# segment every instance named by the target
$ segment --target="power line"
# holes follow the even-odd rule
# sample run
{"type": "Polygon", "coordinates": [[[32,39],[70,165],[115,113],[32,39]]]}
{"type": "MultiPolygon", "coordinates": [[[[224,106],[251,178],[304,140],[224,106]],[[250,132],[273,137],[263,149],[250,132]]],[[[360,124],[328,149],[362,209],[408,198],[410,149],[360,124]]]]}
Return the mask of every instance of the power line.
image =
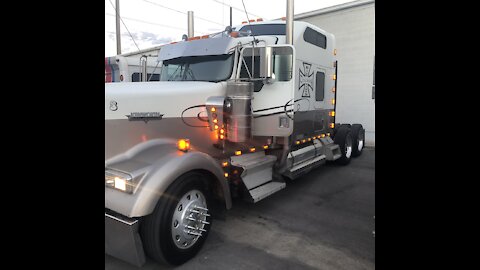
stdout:
{"type": "MultiPolygon", "coordinates": [[[[225,6],[232,7],[232,9],[234,9],[241,12],[243,12],[245,11],[241,9],[230,5],[224,3],[217,0],[211,0],[217,3],[221,4],[225,6]]],[[[248,14],[252,15],[258,18],[264,18],[264,17],[256,15],[252,13],[248,12],[248,14]]]]}
{"type": "MultiPolygon", "coordinates": [[[[150,1],[146,0],[141,0],[147,3],[161,7],[172,11],[186,15],[187,15],[187,13],[182,11],[177,10],[169,7],[164,6],[155,2],[150,1]]],[[[197,16],[195,16],[195,19],[199,19],[202,20],[219,25],[223,26],[225,25],[214,21],[197,16]]]]}
{"type": "MultiPolygon", "coordinates": [[[[126,17],[122,17],[127,20],[134,21],[142,23],[154,25],[163,27],[176,29],[179,30],[188,30],[185,28],[181,28],[169,25],[162,24],[153,22],[146,21],[138,19],[126,17]]],[[[116,15],[109,13],[106,12],[105,15],[112,16],[114,17],[116,15]]]]}
{"type": "MultiPolygon", "coordinates": [[[[122,23],[126,29],[133,41],[138,50],[140,51],[140,49],[135,41],[135,40],[128,29],[121,16],[119,16],[120,19],[122,23]]],[[[112,7],[115,11],[115,13],[117,13],[117,9],[116,8],[111,1],[112,0],[109,0],[110,3],[112,7]]]]}
{"type": "MultiPolygon", "coordinates": [[[[248,13],[245,6],[244,1],[245,0],[241,0],[242,2],[243,7],[245,12],[245,14],[247,18],[248,23],[250,27],[252,38],[253,36],[253,41],[252,46],[255,47],[255,37],[253,31],[253,29],[251,27],[250,20],[248,16],[248,13]]],[[[254,65],[252,65],[252,70],[254,70],[254,65]]],[[[253,74],[253,71],[252,72],[253,74]]]]}

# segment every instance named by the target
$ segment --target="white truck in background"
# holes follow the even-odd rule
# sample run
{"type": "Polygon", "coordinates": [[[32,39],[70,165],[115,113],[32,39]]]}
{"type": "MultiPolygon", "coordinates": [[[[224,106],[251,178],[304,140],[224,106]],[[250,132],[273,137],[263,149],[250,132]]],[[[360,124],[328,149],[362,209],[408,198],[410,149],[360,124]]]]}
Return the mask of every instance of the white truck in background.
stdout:
{"type": "Polygon", "coordinates": [[[105,83],[122,82],[136,82],[143,81],[142,77],[144,72],[145,65],[146,63],[146,73],[145,73],[147,77],[146,81],[158,81],[160,76],[159,71],[160,69],[157,65],[157,57],[148,56],[148,55],[137,56],[133,56],[115,55],[117,56],[105,57],[105,83]]]}

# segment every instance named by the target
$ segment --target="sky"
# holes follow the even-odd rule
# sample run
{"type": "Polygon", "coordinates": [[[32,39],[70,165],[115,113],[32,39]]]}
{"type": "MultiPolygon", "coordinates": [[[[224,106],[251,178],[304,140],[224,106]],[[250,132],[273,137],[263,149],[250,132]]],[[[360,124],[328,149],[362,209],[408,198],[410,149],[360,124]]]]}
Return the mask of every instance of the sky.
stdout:
{"type": "MultiPolygon", "coordinates": [[[[121,41],[122,53],[132,52],[141,49],[149,48],[174,41],[180,41],[183,34],[187,34],[187,11],[194,11],[194,32],[195,36],[222,31],[229,23],[229,6],[233,7],[232,17],[233,25],[237,25],[248,19],[243,8],[242,0],[120,0],[120,14],[122,18],[121,29],[121,41]]],[[[268,20],[280,18],[286,16],[286,0],[243,0],[249,19],[261,18],[268,20]]],[[[116,55],[115,24],[115,0],[105,0],[105,57],[116,55]]],[[[348,2],[353,0],[294,0],[294,14],[298,14],[348,2]]]]}

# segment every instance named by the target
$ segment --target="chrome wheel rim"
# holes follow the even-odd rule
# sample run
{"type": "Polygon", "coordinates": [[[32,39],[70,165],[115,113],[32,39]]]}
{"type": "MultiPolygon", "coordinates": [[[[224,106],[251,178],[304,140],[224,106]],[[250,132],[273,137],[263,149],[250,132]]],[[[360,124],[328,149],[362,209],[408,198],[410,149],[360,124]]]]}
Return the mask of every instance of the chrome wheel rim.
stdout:
{"type": "Polygon", "coordinates": [[[345,143],[345,147],[346,151],[345,155],[348,160],[351,156],[352,152],[352,141],[351,139],[347,139],[345,143]]]}
{"type": "Polygon", "coordinates": [[[358,151],[361,151],[363,148],[364,141],[362,138],[360,141],[359,139],[358,147],[358,151]]]}
{"type": "Polygon", "coordinates": [[[177,204],[174,212],[171,225],[172,239],[176,246],[181,249],[187,249],[193,246],[206,231],[205,226],[209,224],[206,220],[209,215],[206,200],[204,194],[198,190],[191,190],[183,195],[177,204]]]}
{"type": "Polygon", "coordinates": [[[349,158],[350,158],[352,151],[352,146],[347,146],[346,149],[346,157],[349,158]]]}

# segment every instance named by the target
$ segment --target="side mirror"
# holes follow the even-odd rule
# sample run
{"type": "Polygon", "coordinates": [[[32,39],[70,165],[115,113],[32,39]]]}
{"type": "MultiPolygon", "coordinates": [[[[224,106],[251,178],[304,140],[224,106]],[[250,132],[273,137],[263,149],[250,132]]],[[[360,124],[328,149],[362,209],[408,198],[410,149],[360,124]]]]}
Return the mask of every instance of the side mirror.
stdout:
{"type": "Polygon", "coordinates": [[[274,79],[273,76],[274,76],[273,71],[273,48],[268,46],[267,47],[261,48],[260,49],[260,77],[267,79],[274,79]]]}

